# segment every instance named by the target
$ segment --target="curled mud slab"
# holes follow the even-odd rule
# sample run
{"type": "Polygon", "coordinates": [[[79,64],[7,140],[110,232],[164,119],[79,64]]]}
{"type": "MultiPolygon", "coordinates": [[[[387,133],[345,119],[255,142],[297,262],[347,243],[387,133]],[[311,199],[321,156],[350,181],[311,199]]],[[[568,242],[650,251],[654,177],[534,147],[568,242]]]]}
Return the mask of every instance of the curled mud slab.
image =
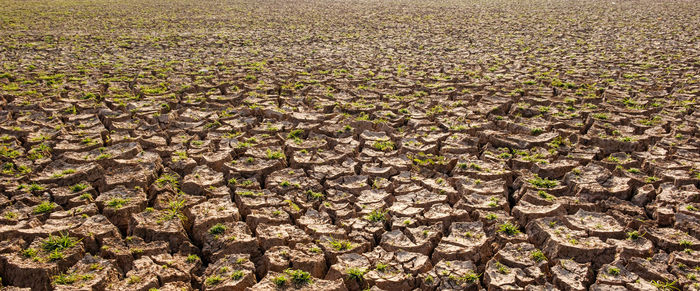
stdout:
{"type": "Polygon", "coordinates": [[[187,1],[183,0],[109,1],[1,1],[0,10],[0,277],[3,290],[506,290],[700,290],[700,79],[699,5],[693,1],[515,1],[401,0],[187,1]]]}

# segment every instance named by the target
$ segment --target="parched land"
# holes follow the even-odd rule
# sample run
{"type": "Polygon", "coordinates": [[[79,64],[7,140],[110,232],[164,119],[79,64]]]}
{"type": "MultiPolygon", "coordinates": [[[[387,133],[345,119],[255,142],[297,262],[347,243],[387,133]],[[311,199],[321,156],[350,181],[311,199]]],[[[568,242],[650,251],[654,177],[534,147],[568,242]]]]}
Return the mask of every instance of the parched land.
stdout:
{"type": "Polygon", "coordinates": [[[289,1],[91,0],[0,0],[0,277],[3,290],[635,290],[700,290],[700,6],[697,1],[433,0],[293,0],[289,1]]]}

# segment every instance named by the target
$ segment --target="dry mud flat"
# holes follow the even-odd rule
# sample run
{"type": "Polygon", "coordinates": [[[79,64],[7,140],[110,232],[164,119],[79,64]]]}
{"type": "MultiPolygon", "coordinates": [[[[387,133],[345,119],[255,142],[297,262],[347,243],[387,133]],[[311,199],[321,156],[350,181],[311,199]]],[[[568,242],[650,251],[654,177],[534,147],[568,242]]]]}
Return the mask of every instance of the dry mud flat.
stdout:
{"type": "Polygon", "coordinates": [[[0,276],[5,290],[644,290],[700,290],[700,145],[698,4],[691,1],[578,2],[558,1],[437,1],[289,1],[283,2],[148,1],[45,1],[1,3],[0,44],[0,276]]]}

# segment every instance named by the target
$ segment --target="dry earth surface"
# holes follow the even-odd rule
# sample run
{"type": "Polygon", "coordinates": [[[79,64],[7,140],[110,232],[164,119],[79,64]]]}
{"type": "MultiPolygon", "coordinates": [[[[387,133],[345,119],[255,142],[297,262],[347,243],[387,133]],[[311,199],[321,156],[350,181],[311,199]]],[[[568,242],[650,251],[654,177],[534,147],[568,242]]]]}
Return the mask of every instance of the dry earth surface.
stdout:
{"type": "Polygon", "coordinates": [[[96,0],[0,1],[0,278],[8,290],[700,290],[700,109],[700,6],[697,1],[632,1],[496,0],[456,1],[303,0],[283,1],[96,0]]]}

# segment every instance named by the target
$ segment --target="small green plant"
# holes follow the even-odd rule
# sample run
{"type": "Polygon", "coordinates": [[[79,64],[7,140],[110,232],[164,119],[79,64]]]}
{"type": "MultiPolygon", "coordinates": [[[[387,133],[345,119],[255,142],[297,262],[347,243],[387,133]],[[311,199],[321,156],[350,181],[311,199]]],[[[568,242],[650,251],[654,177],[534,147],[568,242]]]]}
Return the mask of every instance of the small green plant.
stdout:
{"type": "Polygon", "coordinates": [[[72,247],[76,245],[80,240],[76,240],[75,238],[71,237],[67,234],[61,233],[57,236],[55,236],[50,234],[49,237],[42,242],[42,249],[48,252],[51,252],[55,250],[61,251],[72,247]]]}
{"type": "Polygon", "coordinates": [[[310,274],[310,273],[306,272],[302,270],[296,270],[288,269],[284,271],[287,275],[291,277],[291,282],[297,286],[299,286],[311,283],[312,281],[310,274]]]}
{"type": "Polygon", "coordinates": [[[642,235],[638,231],[634,230],[634,231],[627,232],[627,239],[632,240],[636,240],[640,238],[642,235]]]}
{"type": "Polygon", "coordinates": [[[170,200],[168,204],[168,208],[165,209],[163,214],[157,221],[158,224],[178,218],[183,221],[187,218],[182,212],[182,210],[185,206],[185,200],[183,199],[180,200],[176,199],[174,200],[170,200]]]}
{"type": "Polygon", "coordinates": [[[602,120],[606,120],[608,119],[608,115],[604,113],[597,113],[592,115],[593,117],[594,118],[602,120]]]}
{"type": "Polygon", "coordinates": [[[296,130],[292,130],[287,136],[288,139],[292,139],[296,141],[300,142],[302,137],[304,133],[304,130],[300,129],[294,129],[296,130]]]}
{"type": "Polygon", "coordinates": [[[319,192],[315,192],[312,190],[308,190],[306,191],[307,199],[314,200],[323,200],[324,196],[325,197],[323,193],[319,192]]]}
{"type": "Polygon", "coordinates": [[[209,277],[205,280],[205,284],[209,286],[217,285],[218,284],[224,280],[221,276],[217,275],[214,275],[209,277]]]}
{"type": "Polygon", "coordinates": [[[97,263],[96,263],[89,265],[90,270],[94,270],[92,271],[99,270],[97,271],[104,269],[104,266],[101,265],[97,263]]]}
{"type": "Polygon", "coordinates": [[[282,286],[286,285],[286,284],[288,280],[286,276],[282,275],[272,278],[272,282],[278,287],[282,287],[282,286]]]}
{"type": "Polygon", "coordinates": [[[175,151],[173,154],[175,155],[171,157],[172,162],[175,163],[179,162],[183,160],[187,160],[188,159],[187,152],[185,151],[175,151]]]}
{"type": "Polygon", "coordinates": [[[386,210],[378,209],[374,209],[370,214],[366,216],[366,219],[372,222],[386,221],[386,215],[388,211],[386,210]]]}
{"type": "Polygon", "coordinates": [[[610,267],[607,269],[607,273],[610,275],[614,276],[618,276],[620,273],[620,269],[615,267],[610,267]]]}
{"type": "Polygon", "coordinates": [[[89,185],[81,183],[77,184],[76,184],[70,187],[70,190],[75,193],[82,191],[89,187],[89,185]]]}
{"type": "Polygon", "coordinates": [[[91,145],[95,143],[95,142],[92,138],[88,137],[86,137],[82,139],[81,142],[85,144],[91,145]]]}
{"type": "Polygon", "coordinates": [[[232,271],[231,277],[234,281],[237,280],[241,279],[245,274],[242,270],[237,270],[233,272],[232,271]]]}
{"type": "Polygon", "coordinates": [[[607,161],[614,163],[620,163],[620,160],[618,158],[611,155],[606,158],[607,161]]]}
{"type": "Polygon", "coordinates": [[[38,253],[36,249],[30,248],[28,248],[21,251],[21,255],[27,258],[32,258],[36,257],[38,253]]]}
{"type": "Polygon", "coordinates": [[[116,197],[108,201],[107,202],[107,206],[112,208],[119,209],[123,207],[125,205],[131,200],[129,199],[127,199],[116,197]]]}
{"type": "Polygon", "coordinates": [[[480,276],[472,271],[473,270],[470,270],[462,276],[458,277],[457,276],[457,281],[460,282],[470,283],[477,282],[480,276]]]}
{"type": "Polygon", "coordinates": [[[278,151],[272,151],[269,149],[267,149],[266,153],[267,159],[284,159],[285,157],[285,156],[282,152],[278,151]]]}
{"type": "MultiPolygon", "coordinates": [[[[31,160],[37,160],[45,158],[50,153],[52,149],[47,144],[43,143],[39,145],[32,148],[28,153],[27,157],[31,160]]],[[[11,151],[7,153],[10,157],[14,156],[15,151],[11,151]]]]}
{"type": "Polygon", "coordinates": [[[385,272],[388,266],[387,264],[379,263],[377,263],[376,268],[377,271],[381,272],[385,272]]]}
{"type": "Polygon", "coordinates": [[[542,178],[537,175],[535,175],[533,179],[528,180],[529,183],[539,188],[552,188],[557,186],[558,185],[558,181],[552,180],[547,179],[549,178],[542,178]]]}
{"type": "Polygon", "coordinates": [[[675,285],[677,281],[671,281],[673,282],[666,281],[662,282],[661,280],[651,280],[650,283],[659,290],[669,291],[671,290],[675,290],[679,291],[680,289],[675,285]]]}
{"type": "Polygon", "coordinates": [[[195,254],[191,254],[187,256],[186,262],[190,263],[194,263],[201,260],[199,256],[195,254]]]}
{"type": "Polygon", "coordinates": [[[265,194],[262,192],[244,191],[242,192],[238,192],[237,194],[241,196],[262,196],[265,194]]]}
{"type": "Polygon", "coordinates": [[[8,211],[4,213],[3,217],[9,220],[13,220],[17,218],[18,216],[19,215],[15,212],[11,211],[8,211]]]}
{"type": "Polygon", "coordinates": [[[108,159],[112,157],[112,155],[108,153],[103,153],[99,155],[96,158],[96,160],[99,160],[108,159]]]}
{"type": "Polygon", "coordinates": [[[127,284],[129,284],[130,285],[139,283],[142,280],[140,276],[132,275],[127,280],[127,284]]]}
{"type": "Polygon", "coordinates": [[[497,157],[501,159],[508,159],[512,158],[512,154],[506,152],[499,154],[497,157]]]}
{"type": "Polygon", "coordinates": [[[499,273],[506,274],[510,273],[510,269],[506,266],[500,263],[501,262],[496,262],[495,265],[496,268],[499,273]]]}
{"type": "Polygon", "coordinates": [[[516,235],[520,233],[520,232],[519,228],[515,225],[511,224],[510,222],[506,222],[506,223],[500,225],[498,231],[498,232],[502,232],[510,236],[516,235]]]}
{"type": "Polygon", "coordinates": [[[167,173],[164,173],[161,177],[156,180],[156,185],[160,187],[162,187],[166,185],[170,185],[174,188],[177,189],[179,183],[176,177],[167,173]]]}
{"type": "Polygon", "coordinates": [[[81,277],[74,273],[70,273],[66,274],[67,273],[62,273],[60,274],[52,277],[52,281],[53,285],[71,285],[80,279],[81,277]]]}
{"type": "Polygon", "coordinates": [[[380,151],[384,151],[386,152],[391,151],[396,149],[396,146],[394,142],[390,141],[375,141],[373,145],[373,148],[380,151]]]}
{"type": "Polygon", "coordinates": [[[336,240],[331,238],[328,241],[332,248],[333,248],[338,251],[350,250],[354,248],[354,246],[350,241],[344,240],[336,240]]]}
{"type": "Polygon", "coordinates": [[[347,269],[346,270],[346,274],[349,280],[354,280],[360,282],[364,281],[364,275],[367,271],[367,270],[359,268],[349,268],[347,269]]]}
{"type": "Polygon", "coordinates": [[[49,261],[55,261],[60,260],[64,258],[64,256],[62,252],[58,250],[53,250],[55,251],[50,252],[48,257],[49,261]]]}
{"type": "Polygon", "coordinates": [[[484,169],[481,166],[475,163],[470,163],[467,167],[473,169],[477,171],[481,171],[484,169]]]}
{"type": "Polygon", "coordinates": [[[692,246],[694,244],[690,241],[686,240],[681,240],[679,243],[680,246],[685,247],[687,248],[692,246]]]}
{"type": "Polygon", "coordinates": [[[38,184],[34,183],[33,183],[29,185],[28,190],[31,192],[36,192],[45,190],[46,188],[38,184]]]}
{"type": "Polygon", "coordinates": [[[209,233],[213,235],[218,235],[222,234],[226,231],[227,227],[224,225],[220,223],[217,223],[217,224],[213,226],[209,229],[209,233]]]}
{"type": "Polygon", "coordinates": [[[56,204],[52,202],[45,201],[34,207],[33,212],[35,214],[42,214],[50,212],[54,210],[57,206],[56,204]]]}
{"type": "Polygon", "coordinates": [[[541,190],[538,191],[538,196],[546,200],[547,201],[551,201],[549,202],[556,200],[556,197],[550,194],[545,191],[541,190]]]}
{"type": "Polygon", "coordinates": [[[535,250],[531,252],[530,255],[533,260],[537,262],[546,261],[547,259],[546,257],[541,250],[535,250]]]}

